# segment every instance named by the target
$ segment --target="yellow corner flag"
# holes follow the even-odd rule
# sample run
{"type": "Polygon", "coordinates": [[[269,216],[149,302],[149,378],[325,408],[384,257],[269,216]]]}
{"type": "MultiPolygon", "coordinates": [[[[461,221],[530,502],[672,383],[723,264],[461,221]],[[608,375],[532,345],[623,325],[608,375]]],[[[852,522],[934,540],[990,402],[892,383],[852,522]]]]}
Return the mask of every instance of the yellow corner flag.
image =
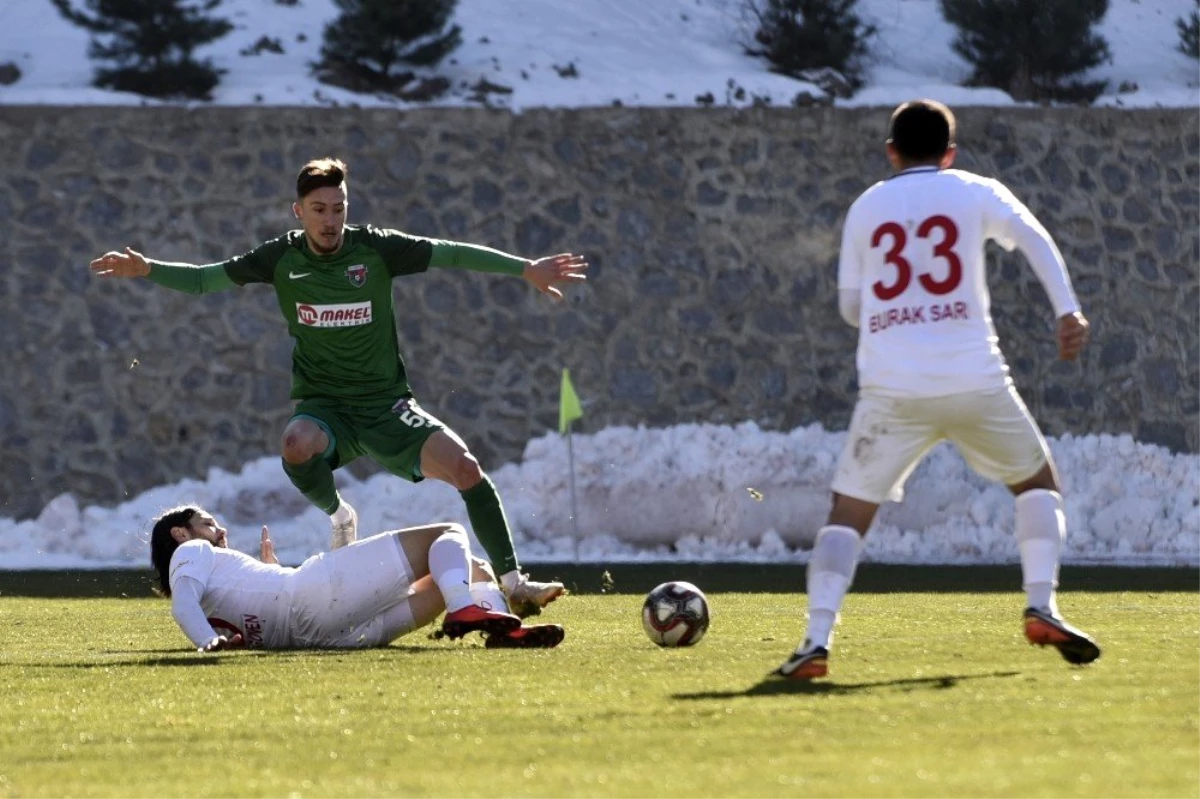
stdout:
{"type": "Polygon", "coordinates": [[[563,368],[560,396],[560,405],[559,428],[560,433],[566,433],[570,422],[582,418],[583,414],[580,402],[571,382],[568,369],[563,368]]]}

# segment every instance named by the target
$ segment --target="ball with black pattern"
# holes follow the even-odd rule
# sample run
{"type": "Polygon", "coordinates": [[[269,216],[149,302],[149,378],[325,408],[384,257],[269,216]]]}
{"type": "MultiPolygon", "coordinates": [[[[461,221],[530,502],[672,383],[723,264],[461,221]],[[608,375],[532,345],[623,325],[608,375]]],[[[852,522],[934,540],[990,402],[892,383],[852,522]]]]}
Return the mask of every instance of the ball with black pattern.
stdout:
{"type": "Polygon", "coordinates": [[[642,624],[650,640],[662,647],[679,647],[692,646],[701,640],[708,629],[710,618],[708,602],[703,592],[692,583],[681,581],[671,581],[659,585],[647,594],[642,609],[642,624]]]}

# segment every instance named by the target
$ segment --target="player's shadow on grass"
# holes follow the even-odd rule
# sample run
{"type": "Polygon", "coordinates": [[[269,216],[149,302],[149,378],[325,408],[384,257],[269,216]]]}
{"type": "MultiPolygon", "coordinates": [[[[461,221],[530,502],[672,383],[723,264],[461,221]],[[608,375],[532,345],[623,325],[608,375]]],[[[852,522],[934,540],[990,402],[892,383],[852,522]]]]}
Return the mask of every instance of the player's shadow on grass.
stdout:
{"type": "Polygon", "coordinates": [[[895,689],[905,692],[924,689],[941,690],[957,687],[960,681],[1003,678],[1020,676],[1020,672],[995,672],[990,674],[954,675],[858,683],[839,683],[831,681],[814,681],[788,680],[770,676],[754,686],[742,691],[720,691],[678,694],[672,696],[676,699],[692,700],[701,699],[725,699],[752,696],[770,696],[796,694],[807,694],[826,695],[848,694],[879,689],[895,689]]]}
{"type": "Polygon", "coordinates": [[[186,650],[174,649],[140,650],[104,650],[102,654],[130,655],[135,657],[118,659],[99,658],[92,660],[61,663],[32,663],[20,664],[27,666],[47,666],[55,668],[71,669],[120,666],[182,666],[215,665],[232,657],[284,659],[304,658],[308,659],[334,656],[359,657],[366,655],[394,655],[407,657],[416,654],[431,654],[445,652],[444,648],[393,644],[385,647],[362,648],[270,650],[233,650],[214,656],[207,656],[186,650]],[[158,657],[136,657],[137,655],[158,655],[158,657]]]}
{"type": "Polygon", "coordinates": [[[200,656],[194,653],[188,654],[182,653],[172,656],[164,656],[135,659],[109,660],[105,659],[59,663],[28,663],[23,665],[31,667],[47,667],[59,669],[90,669],[120,666],[211,666],[220,664],[221,658],[200,656]]]}
{"type": "Polygon", "coordinates": [[[0,667],[7,666],[58,668],[100,668],[114,666],[216,666],[225,661],[234,662],[232,657],[263,657],[274,660],[338,656],[348,657],[383,656],[409,657],[413,655],[439,655],[451,651],[463,649],[483,649],[477,645],[435,645],[428,647],[412,644],[399,644],[394,643],[381,647],[369,647],[362,649],[234,649],[218,655],[202,655],[186,649],[105,649],[96,660],[82,660],[63,663],[0,663],[0,667]],[[110,659],[102,655],[129,655],[133,656],[110,659]],[[144,655],[158,655],[148,658],[144,655]]]}

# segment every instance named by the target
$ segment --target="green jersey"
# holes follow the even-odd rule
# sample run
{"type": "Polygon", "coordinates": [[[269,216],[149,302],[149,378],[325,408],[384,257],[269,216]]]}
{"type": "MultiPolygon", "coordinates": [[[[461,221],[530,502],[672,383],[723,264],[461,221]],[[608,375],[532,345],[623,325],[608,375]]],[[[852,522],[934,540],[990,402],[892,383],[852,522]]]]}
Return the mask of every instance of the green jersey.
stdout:
{"type": "Polygon", "coordinates": [[[399,347],[391,282],[393,278],[422,272],[431,266],[461,267],[481,271],[521,274],[525,261],[484,247],[415,237],[398,231],[364,226],[346,226],[341,248],[331,256],[313,253],[302,231],[292,231],[233,259],[200,267],[151,261],[151,281],[196,294],[254,283],[271,283],[294,342],[291,398],[300,400],[321,397],[370,404],[410,395],[406,369],[399,347]]]}

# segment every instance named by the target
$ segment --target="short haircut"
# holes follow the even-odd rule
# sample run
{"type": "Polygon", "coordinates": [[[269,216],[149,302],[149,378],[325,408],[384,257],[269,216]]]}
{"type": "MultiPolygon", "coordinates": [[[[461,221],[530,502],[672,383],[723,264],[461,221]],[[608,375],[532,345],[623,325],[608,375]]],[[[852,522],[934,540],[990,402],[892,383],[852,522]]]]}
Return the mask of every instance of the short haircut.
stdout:
{"type": "Polygon", "coordinates": [[[326,187],[340,187],[346,180],[348,172],[348,166],[339,159],[331,157],[310,160],[300,170],[296,183],[297,197],[301,200],[314,190],[326,187]]]}
{"type": "Polygon", "coordinates": [[[954,115],[946,105],[933,100],[924,99],[902,103],[892,114],[889,134],[891,143],[899,155],[907,161],[925,161],[937,158],[944,154],[955,142],[956,124],[954,115]]]}

